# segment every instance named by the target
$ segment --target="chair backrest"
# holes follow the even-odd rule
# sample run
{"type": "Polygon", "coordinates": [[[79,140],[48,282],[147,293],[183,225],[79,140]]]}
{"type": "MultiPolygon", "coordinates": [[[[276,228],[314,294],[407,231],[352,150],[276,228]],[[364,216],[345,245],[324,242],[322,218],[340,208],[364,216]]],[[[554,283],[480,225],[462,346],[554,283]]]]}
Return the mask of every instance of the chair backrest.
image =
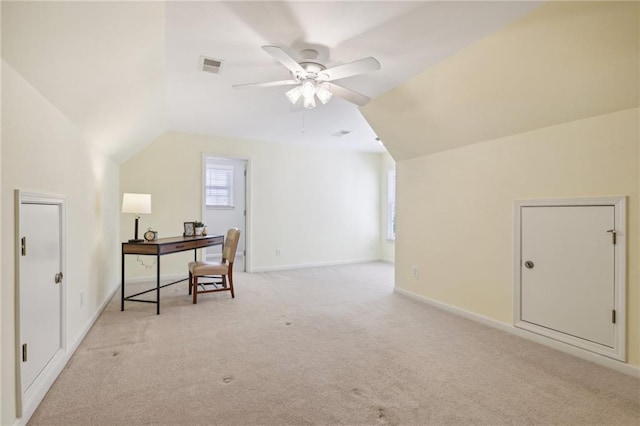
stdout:
{"type": "Polygon", "coordinates": [[[229,261],[229,263],[233,263],[235,258],[236,253],[239,240],[240,232],[239,228],[230,228],[227,232],[223,249],[222,256],[223,260],[225,259],[229,261]]]}

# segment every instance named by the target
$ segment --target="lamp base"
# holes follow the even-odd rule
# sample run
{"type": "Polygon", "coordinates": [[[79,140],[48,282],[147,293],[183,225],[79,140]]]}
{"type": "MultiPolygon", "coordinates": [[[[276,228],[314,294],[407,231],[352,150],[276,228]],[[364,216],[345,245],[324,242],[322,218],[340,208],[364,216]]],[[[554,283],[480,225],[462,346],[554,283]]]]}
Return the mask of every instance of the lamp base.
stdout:
{"type": "Polygon", "coordinates": [[[127,241],[130,243],[139,243],[145,241],[142,239],[131,239],[127,241]]]}

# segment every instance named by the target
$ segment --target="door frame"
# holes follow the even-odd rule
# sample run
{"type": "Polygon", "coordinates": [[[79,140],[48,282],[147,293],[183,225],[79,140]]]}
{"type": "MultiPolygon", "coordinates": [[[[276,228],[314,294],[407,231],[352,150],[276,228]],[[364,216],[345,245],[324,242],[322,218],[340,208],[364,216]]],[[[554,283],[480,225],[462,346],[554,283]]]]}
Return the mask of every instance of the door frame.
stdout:
{"type": "Polygon", "coordinates": [[[526,200],[516,200],[514,208],[514,234],[513,279],[514,283],[513,300],[514,313],[513,318],[514,326],[564,343],[621,361],[626,362],[626,244],[626,197],[615,197],[581,198],[526,200]],[[523,207],[558,207],[561,206],[614,206],[614,217],[616,229],[616,243],[614,247],[614,307],[616,314],[616,321],[614,329],[614,346],[611,348],[573,336],[530,323],[521,320],[521,288],[522,250],[521,229],[522,225],[521,216],[523,207]]]}
{"type": "Polygon", "coordinates": [[[201,184],[201,217],[204,218],[206,213],[206,201],[204,198],[204,192],[206,184],[206,162],[207,158],[212,158],[224,160],[244,161],[246,174],[245,178],[244,193],[245,200],[244,233],[244,272],[251,272],[251,249],[251,244],[250,240],[251,234],[251,186],[252,164],[250,158],[240,157],[226,156],[208,152],[202,152],[202,159],[201,184]]]}
{"type": "Polygon", "coordinates": [[[46,394],[64,366],[66,361],[67,343],[66,323],[67,317],[65,279],[60,287],[60,348],[35,380],[27,392],[23,391],[21,376],[22,371],[21,356],[20,288],[21,282],[20,275],[21,229],[20,216],[22,204],[36,204],[57,205],[60,209],[60,265],[63,276],[67,277],[66,264],[66,197],[54,194],[27,192],[16,189],[14,193],[14,238],[15,242],[14,255],[14,301],[15,323],[15,372],[16,394],[16,417],[21,419],[25,414],[29,417],[46,394]]]}

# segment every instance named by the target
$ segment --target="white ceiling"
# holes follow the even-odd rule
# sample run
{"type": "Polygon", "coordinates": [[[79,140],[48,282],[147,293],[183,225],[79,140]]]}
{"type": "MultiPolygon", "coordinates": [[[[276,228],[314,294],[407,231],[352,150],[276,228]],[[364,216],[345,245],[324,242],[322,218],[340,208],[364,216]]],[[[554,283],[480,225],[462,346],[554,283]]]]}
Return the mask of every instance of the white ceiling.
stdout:
{"type": "Polygon", "coordinates": [[[125,160],[167,130],[191,132],[262,141],[328,145],[375,152],[384,150],[375,140],[376,136],[356,106],[337,98],[312,110],[293,112],[284,94],[286,87],[233,89],[231,85],[289,79],[289,72],[259,47],[266,45],[278,45],[295,57],[301,49],[312,47],[321,52],[320,61],[330,67],[373,55],[381,64],[381,70],[340,80],[339,84],[374,98],[529,12],[542,2],[427,1],[417,2],[376,1],[266,2],[15,2],[2,1],[2,57],[83,131],[87,138],[119,162],[125,160]],[[204,73],[198,69],[201,54],[222,60],[223,66],[219,74],[204,73]],[[341,138],[330,136],[342,129],[353,132],[341,138]]]}

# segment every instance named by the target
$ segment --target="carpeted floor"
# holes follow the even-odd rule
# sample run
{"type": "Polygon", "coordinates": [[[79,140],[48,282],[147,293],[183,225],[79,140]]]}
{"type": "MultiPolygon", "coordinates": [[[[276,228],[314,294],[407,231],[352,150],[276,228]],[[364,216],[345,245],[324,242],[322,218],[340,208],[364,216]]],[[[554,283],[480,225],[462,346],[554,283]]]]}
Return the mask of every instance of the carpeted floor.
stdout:
{"type": "Polygon", "coordinates": [[[640,384],[639,380],[483,325],[453,315],[393,293],[393,266],[381,263],[375,263],[268,273],[236,274],[236,299],[231,299],[228,292],[200,295],[198,305],[192,305],[184,283],[162,289],[162,315],[155,316],[155,304],[127,303],[125,312],[120,312],[118,291],[31,419],[30,425],[275,425],[336,424],[359,425],[396,424],[419,425],[569,425],[640,424],[640,384]]]}

